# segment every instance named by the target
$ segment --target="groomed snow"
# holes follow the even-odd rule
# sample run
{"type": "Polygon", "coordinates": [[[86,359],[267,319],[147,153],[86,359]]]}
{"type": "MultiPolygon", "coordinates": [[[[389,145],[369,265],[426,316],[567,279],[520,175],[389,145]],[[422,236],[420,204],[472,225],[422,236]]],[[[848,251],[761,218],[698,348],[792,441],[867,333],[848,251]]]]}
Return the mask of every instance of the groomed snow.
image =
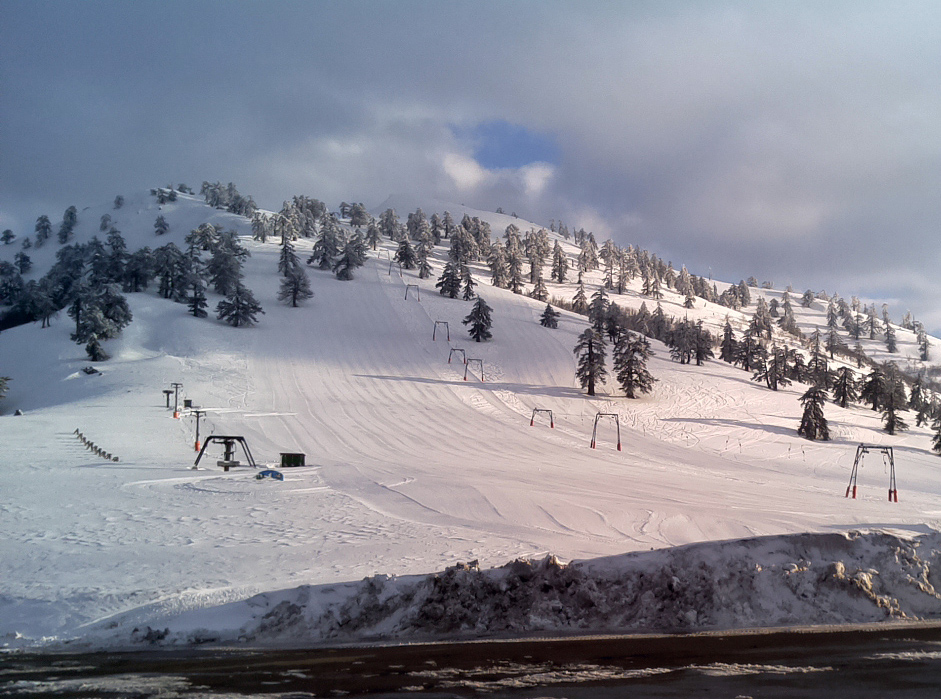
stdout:
{"type": "MultiPolygon", "coordinates": [[[[349,283],[310,268],[315,297],[296,310],[276,303],[278,244],[251,241],[248,222],[185,197],[162,208],[172,232],[157,238],[152,227],[158,206],[143,194],[115,213],[108,205],[81,212],[77,239],[88,239],[102,213],[111,213],[132,248],[176,242],[203,220],[237,228],[250,251],[245,280],[267,311],[255,328],[234,329],[213,319],[198,320],[152,292],[128,296],[135,319],[119,339],[105,343],[113,358],[89,376],[83,349],[69,340],[71,321],[64,313],[46,330],[35,324],[0,333],[0,373],[13,378],[0,418],[0,643],[12,647],[78,639],[104,645],[140,640],[140,629],[178,628],[166,641],[198,641],[193,630],[204,629],[210,638],[228,638],[281,601],[299,606],[305,620],[377,583],[351,584],[374,575],[416,576],[477,559],[482,570],[522,558],[593,559],[701,542],[792,534],[802,535],[611,559],[562,568],[614,576],[646,566],[651,575],[694,550],[711,566],[773,568],[746,612],[712,612],[691,600],[683,618],[642,617],[644,627],[734,626],[938,615],[935,579],[924,571],[922,592],[911,593],[910,568],[887,569],[892,548],[916,546],[888,535],[919,536],[917,552],[928,567],[934,559],[941,516],[938,465],[926,427],[889,437],[870,409],[826,407],[834,441],[814,444],[796,436],[802,385],[771,392],[737,369],[715,360],[700,368],[675,364],[659,342],[649,368],[659,380],[652,395],[631,402],[608,385],[609,394],[590,399],[575,385],[573,347],[586,319],[564,312],[557,331],[537,324],[545,304],[482,284],[477,288],[494,310],[493,341],[469,342],[461,322],[471,304],[438,296],[432,280],[388,270],[388,244],[349,283]],[[257,480],[248,468],[222,473],[215,448],[194,472],[194,418],[172,419],[161,392],[174,381],[183,382],[182,396],[209,411],[201,433],[244,435],[258,461],[277,463],[280,452],[305,452],[308,467],[284,470],[285,481],[257,480]],[[789,581],[818,581],[840,560],[849,581],[868,569],[876,593],[861,596],[857,583],[844,583],[853,604],[834,601],[830,618],[804,599],[789,606],[780,596],[789,581]],[[858,442],[895,446],[900,503],[887,502],[888,475],[880,459],[868,456],[860,473],[858,500],[843,497],[858,442]],[[615,450],[613,426],[601,424],[598,449],[589,449],[593,418],[598,411],[620,413],[623,451],[615,450]],[[486,382],[459,363],[446,361],[453,346],[484,360],[486,382]],[[841,541],[855,528],[890,532],[853,538],[881,567],[841,541]],[[75,429],[120,460],[107,462],[83,448],[75,429]],[[536,407],[553,410],[556,427],[528,423],[536,407]],[[450,322],[451,341],[431,338],[436,319],[450,322]],[[837,533],[819,545],[810,546],[804,532],[837,533]],[[404,298],[405,284],[420,284],[422,300],[404,298]],[[315,590],[316,605],[299,605],[315,590]],[[783,546],[790,552],[762,561],[783,546]],[[789,563],[809,573],[784,572],[789,563]]],[[[728,311],[711,305],[694,312],[719,327],[728,311]]],[[[41,275],[58,246],[52,240],[34,260],[41,275]]],[[[702,577],[670,564],[681,585],[702,577]]],[[[633,292],[612,300],[635,308],[644,300],[633,292]]],[[[668,315],[684,312],[670,296],[663,303],[668,315]]],[[[901,351],[910,353],[914,341],[900,331],[901,351]]],[[[311,622],[309,640],[329,639],[311,622]]],[[[306,257],[312,241],[299,241],[299,254],[306,257]]],[[[802,324],[814,319],[797,304],[802,324]]],[[[373,636],[393,626],[365,627],[373,636]]],[[[504,575],[464,570],[460,575],[504,575]]],[[[812,584],[805,595],[821,597],[812,584]]]]}

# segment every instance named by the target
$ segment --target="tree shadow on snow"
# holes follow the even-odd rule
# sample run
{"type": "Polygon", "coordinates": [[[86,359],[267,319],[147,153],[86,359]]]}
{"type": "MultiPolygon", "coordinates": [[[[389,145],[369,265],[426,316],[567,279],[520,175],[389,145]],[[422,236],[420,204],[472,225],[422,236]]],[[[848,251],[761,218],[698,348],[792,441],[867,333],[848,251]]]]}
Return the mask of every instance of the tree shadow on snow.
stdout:
{"type": "Polygon", "coordinates": [[[762,431],[787,436],[798,437],[795,430],[791,428],[743,421],[739,420],[716,418],[664,418],[662,422],[695,423],[716,426],[727,426],[762,431]]]}
{"type": "Polygon", "coordinates": [[[543,386],[501,382],[481,382],[477,376],[469,376],[467,381],[459,380],[447,380],[423,377],[405,376],[354,374],[355,377],[392,381],[408,382],[457,387],[466,387],[470,386],[476,389],[493,391],[506,390],[521,394],[539,396],[547,396],[557,398],[575,398],[585,396],[579,388],[571,387],[543,386]]]}

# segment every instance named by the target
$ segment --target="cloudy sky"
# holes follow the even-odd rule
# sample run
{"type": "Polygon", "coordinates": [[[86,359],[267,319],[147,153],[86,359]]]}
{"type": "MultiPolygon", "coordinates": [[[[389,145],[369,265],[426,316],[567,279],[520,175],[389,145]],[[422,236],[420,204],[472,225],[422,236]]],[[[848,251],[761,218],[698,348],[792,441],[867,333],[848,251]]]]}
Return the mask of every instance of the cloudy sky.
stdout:
{"type": "Polygon", "coordinates": [[[644,247],[697,273],[731,281],[747,277],[889,302],[894,320],[909,309],[938,335],[941,324],[941,2],[873,2],[705,1],[567,2],[399,2],[75,1],[0,0],[0,225],[27,234],[41,212],[57,220],[66,206],[107,202],[118,193],[176,182],[231,181],[267,209],[298,193],[320,198],[333,207],[345,199],[376,207],[393,193],[509,210],[546,225],[552,219],[644,247]]]}

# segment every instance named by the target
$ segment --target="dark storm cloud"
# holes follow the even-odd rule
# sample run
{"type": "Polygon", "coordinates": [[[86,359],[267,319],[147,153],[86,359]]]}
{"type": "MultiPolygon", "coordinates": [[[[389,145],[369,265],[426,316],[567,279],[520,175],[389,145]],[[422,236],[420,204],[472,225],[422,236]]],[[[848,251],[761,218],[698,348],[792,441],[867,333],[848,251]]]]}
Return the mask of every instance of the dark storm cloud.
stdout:
{"type": "Polygon", "coordinates": [[[0,11],[0,217],[26,226],[42,211],[57,217],[68,204],[107,200],[119,191],[176,181],[231,180],[268,208],[297,193],[376,204],[395,191],[508,209],[543,222],[554,218],[648,247],[679,264],[735,281],[745,275],[847,294],[888,292],[935,328],[941,328],[938,225],[941,217],[941,95],[936,85],[941,61],[941,7],[938,3],[662,2],[640,3],[482,2],[6,2],[0,11]],[[488,170],[474,159],[474,144],[458,136],[490,122],[505,122],[550,139],[560,149],[553,165],[488,170]]]}

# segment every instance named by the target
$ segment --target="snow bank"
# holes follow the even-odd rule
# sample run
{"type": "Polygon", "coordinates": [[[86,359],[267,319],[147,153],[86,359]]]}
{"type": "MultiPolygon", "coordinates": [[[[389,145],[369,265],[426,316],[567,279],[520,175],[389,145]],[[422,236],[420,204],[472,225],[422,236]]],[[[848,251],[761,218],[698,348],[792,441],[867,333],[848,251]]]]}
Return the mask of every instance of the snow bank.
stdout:
{"type": "Polygon", "coordinates": [[[118,617],[85,638],[90,643],[170,646],[200,643],[232,643],[296,645],[392,640],[421,640],[512,636],[538,633],[680,631],[743,627],[856,623],[941,617],[941,597],[935,589],[940,580],[941,531],[906,539],[886,532],[801,534],[705,543],[564,564],[552,555],[540,561],[518,559],[499,568],[481,570],[475,562],[450,567],[438,574],[398,578],[380,575],[344,585],[307,586],[257,595],[246,600],[130,627],[118,617]]]}

